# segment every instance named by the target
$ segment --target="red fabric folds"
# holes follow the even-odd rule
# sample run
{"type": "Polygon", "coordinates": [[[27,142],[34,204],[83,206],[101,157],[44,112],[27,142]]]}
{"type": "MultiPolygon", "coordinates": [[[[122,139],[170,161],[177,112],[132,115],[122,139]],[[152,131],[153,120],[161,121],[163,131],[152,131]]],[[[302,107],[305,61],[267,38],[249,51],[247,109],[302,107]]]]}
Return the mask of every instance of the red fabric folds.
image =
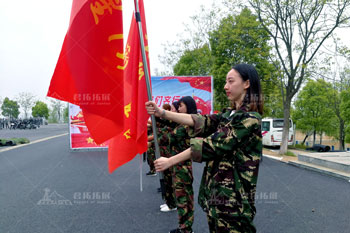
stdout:
{"type": "Polygon", "coordinates": [[[50,85],[47,95],[54,98],[72,103],[80,106],[83,111],[87,126],[94,140],[99,144],[111,138],[122,131],[123,127],[124,102],[123,67],[124,61],[123,52],[122,1],[77,0],[73,1],[70,25],[65,38],[62,48],[50,85]]]}
{"type": "MultiPolygon", "coordinates": [[[[121,134],[111,139],[109,146],[108,156],[109,164],[109,171],[112,172],[117,168],[133,159],[138,154],[144,153],[147,149],[147,121],[149,117],[145,108],[145,103],[148,99],[146,84],[146,77],[142,57],[138,26],[134,16],[133,15],[131,24],[127,43],[125,49],[125,54],[124,87],[124,128],[121,134]]],[[[147,63],[149,64],[147,35],[143,1],[139,0],[139,5],[143,35],[147,59],[147,63]]]]}

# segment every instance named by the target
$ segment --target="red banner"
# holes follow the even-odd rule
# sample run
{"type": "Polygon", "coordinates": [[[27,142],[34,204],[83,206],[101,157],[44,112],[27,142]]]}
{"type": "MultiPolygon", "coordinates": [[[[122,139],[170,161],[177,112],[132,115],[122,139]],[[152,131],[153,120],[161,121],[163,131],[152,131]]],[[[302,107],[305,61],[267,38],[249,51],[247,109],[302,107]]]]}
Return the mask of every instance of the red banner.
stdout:
{"type": "MultiPolygon", "coordinates": [[[[108,157],[109,161],[109,171],[113,172],[115,169],[133,159],[138,154],[144,153],[147,149],[147,121],[149,117],[145,108],[145,103],[148,99],[147,95],[146,80],[144,65],[142,58],[140,40],[139,36],[138,25],[133,14],[128,39],[125,50],[125,54],[124,89],[124,129],[122,133],[116,137],[112,138],[109,145],[108,157]]],[[[148,52],[148,46],[146,24],[144,11],[143,0],[139,0],[139,4],[140,16],[146,53],[148,66],[148,72],[150,75],[148,52]]]]}
{"type": "Polygon", "coordinates": [[[84,113],[85,120],[91,134],[95,141],[101,143],[121,132],[123,125],[123,120],[122,116],[124,112],[123,89],[123,72],[124,68],[123,45],[122,10],[122,2],[118,0],[113,1],[91,0],[74,0],[72,10],[70,25],[63,44],[62,48],[50,85],[47,95],[54,98],[72,103],[81,107],[84,113]]]}

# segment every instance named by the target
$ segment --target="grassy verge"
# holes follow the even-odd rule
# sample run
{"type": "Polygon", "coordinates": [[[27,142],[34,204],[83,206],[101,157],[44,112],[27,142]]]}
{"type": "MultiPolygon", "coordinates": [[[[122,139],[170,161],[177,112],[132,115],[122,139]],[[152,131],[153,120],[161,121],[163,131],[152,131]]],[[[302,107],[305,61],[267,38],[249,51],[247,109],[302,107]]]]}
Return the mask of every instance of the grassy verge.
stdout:
{"type": "Polygon", "coordinates": [[[296,157],[296,156],[293,152],[289,151],[288,151],[284,154],[287,156],[296,157]]]}
{"type": "Polygon", "coordinates": [[[300,149],[304,150],[308,147],[305,145],[300,144],[296,144],[292,146],[288,146],[289,149],[300,149]]]}
{"type": "Polygon", "coordinates": [[[8,139],[0,138],[0,146],[13,146],[21,144],[29,143],[30,141],[26,138],[12,138],[8,139]]]}

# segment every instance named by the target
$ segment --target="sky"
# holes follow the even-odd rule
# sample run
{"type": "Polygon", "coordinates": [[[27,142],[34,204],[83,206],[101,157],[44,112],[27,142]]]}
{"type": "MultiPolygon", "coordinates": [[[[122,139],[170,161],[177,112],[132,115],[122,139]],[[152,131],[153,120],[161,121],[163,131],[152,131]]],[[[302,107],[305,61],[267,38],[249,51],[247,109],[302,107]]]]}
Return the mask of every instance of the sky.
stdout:
{"type": "MultiPolygon", "coordinates": [[[[64,38],[68,28],[72,3],[72,0],[20,0],[12,1],[0,0],[0,99],[7,97],[14,100],[20,92],[29,92],[35,95],[37,99],[47,101],[45,98],[59,55],[64,38]]],[[[183,22],[189,22],[189,17],[200,11],[200,5],[210,6],[213,0],[179,0],[175,1],[167,0],[144,0],[150,53],[150,64],[152,71],[161,66],[157,56],[163,52],[163,44],[167,42],[176,40],[179,33],[183,32],[184,29],[183,22]]],[[[134,0],[123,0],[123,9],[124,38],[127,38],[133,10],[134,10],[134,0]]]]}

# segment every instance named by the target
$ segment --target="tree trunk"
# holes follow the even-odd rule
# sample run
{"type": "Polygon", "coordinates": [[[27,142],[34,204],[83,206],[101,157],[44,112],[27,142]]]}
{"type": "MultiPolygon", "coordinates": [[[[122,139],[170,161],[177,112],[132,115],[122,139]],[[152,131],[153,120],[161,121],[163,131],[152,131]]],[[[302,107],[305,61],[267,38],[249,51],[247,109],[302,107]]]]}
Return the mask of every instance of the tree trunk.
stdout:
{"type": "Polygon", "coordinates": [[[320,144],[322,144],[322,135],[323,133],[321,131],[320,136],[320,144]]]}
{"type": "Polygon", "coordinates": [[[345,131],[344,133],[345,129],[344,130],[345,126],[344,126],[345,124],[343,119],[340,119],[339,124],[340,122],[339,127],[340,125],[339,130],[339,150],[341,151],[345,149],[345,131]]]}
{"type": "Polygon", "coordinates": [[[290,99],[287,95],[286,98],[286,102],[285,100],[283,104],[284,106],[284,123],[282,136],[282,140],[279,152],[280,155],[283,155],[287,153],[288,146],[289,128],[290,111],[291,101],[291,97],[290,99]]]}
{"type": "Polygon", "coordinates": [[[302,145],[304,145],[307,138],[308,138],[309,134],[310,133],[307,133],[302,143],[302,145]]]}
{"type": "Polygon", "coordinates": [[[313,133],[313,145],[317,144],[315,143],[316,141],[316,130],[314,130],[313,133]]]}

